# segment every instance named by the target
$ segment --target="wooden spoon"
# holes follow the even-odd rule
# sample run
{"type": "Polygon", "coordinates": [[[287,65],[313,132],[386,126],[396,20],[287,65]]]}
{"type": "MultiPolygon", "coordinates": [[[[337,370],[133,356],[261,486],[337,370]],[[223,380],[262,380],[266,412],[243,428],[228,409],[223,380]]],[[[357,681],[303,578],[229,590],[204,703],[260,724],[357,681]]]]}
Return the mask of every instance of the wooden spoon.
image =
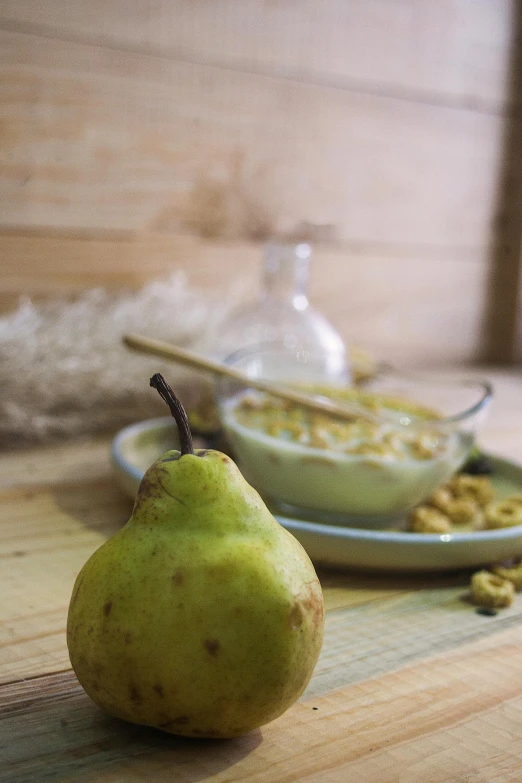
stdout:
{"type": "Polygon", "coordinates": [[[252,378],[239,370],[196,353],[162,341],[156,340],[137,334],[125,334],[122,339],[126,346],[137,351],[162,357],[193,368],[238,381],[246,386],[269,394],[275,397],[300,405],[315,412],[327,414],[342,420],[353,421],[354,417],[363,418],[374,423],[382,424],[382,419],[361,406],[348,402],[344,404],[339,404],[326,397],[303,394],[258,378],[252,378]]]}

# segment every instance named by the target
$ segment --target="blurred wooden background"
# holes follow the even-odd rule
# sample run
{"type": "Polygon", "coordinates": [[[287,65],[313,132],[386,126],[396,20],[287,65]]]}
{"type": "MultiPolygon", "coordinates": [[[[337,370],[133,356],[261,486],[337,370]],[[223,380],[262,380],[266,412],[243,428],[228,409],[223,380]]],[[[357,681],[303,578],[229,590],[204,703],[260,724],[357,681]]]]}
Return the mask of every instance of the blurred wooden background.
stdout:
{"type": "Polygon", "coordinates": [[[310,297],[350,341],[406,365],[522,360],[520,302],[520,219],[522,207],[520,92],[520,9],[515,0],[145,0],[0,0],[0,310],[13,308],[21,291],[37,296],[76,292],[91,285],[134,286],[183,268],[194,286],[227,286],[237,278],[256,283],[263,239],[291,233],[312,238],[316,247],[310,297]]]}

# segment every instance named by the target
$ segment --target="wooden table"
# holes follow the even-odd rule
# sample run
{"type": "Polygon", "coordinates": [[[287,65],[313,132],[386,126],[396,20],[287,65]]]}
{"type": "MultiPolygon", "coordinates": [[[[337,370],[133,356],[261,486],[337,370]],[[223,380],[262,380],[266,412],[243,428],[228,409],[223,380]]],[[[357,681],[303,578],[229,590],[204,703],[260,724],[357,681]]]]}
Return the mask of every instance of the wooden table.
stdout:
{"type": "MultiPolygon", "coordinates": [[[[469,574],[418,576],[360,574],[320,570],[328,610],[323,651],[309,688],[300,702],[271,724],[242,738],[228,741],[187,740],[123,723],[100,712],[84,693],[70,669],[64,635],[68,602],[75,576],[90,553],[127,520],[132,505],[115,484],[108,461],[108,439],[0,454],[0,584],[1,588],[0,701],[0,780],[15,783],[26,781],[96,781],[100,783],[238,781],[253,783],[327,782],[390,783],[506,783],[522,780],[522,596],[495,617],[480,616],[466,599],[469,574]]],[[[522,462],[522,374],[490,373],[498,395],[480,442],[484,447],[522,462]]]]}

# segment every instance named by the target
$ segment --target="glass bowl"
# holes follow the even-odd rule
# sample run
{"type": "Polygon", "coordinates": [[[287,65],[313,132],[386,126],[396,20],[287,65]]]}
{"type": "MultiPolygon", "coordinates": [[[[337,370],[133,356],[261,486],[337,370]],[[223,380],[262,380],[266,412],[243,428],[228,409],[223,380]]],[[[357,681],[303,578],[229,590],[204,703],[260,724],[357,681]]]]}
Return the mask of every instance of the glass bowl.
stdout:
{"type": "Polygon", "coordinates": [[[403,374],[384,366],[362,384],[350,388],[339,374],[331,375],[324,358],[317,358],[305,350],[293,351],[268,346],[238,351],[227,358],[226,363],[253,379],[269,381],[283,388],[304,393],[316,401],[332,398],[347,411],[346,421],[329,412],[317,413],[254,389],[243,381],[221,378],[216,385],[217,405],[221,421],[239,467],[245,477],[259,492],[274,512],[310,520],[356,527],[381,528],[396,524],[412,507],[424,500],[460,468],[469,455],[492,398],[492,388],[488,382],[465,380],[444,380],[433,375],[403,374]]]}

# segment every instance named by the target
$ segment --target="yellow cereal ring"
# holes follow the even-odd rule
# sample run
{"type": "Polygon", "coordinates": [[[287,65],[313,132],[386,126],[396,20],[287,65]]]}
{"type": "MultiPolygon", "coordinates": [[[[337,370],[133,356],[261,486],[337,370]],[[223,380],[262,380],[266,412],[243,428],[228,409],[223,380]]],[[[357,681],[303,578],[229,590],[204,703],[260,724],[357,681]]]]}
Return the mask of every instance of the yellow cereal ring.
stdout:
{"type": "Polygon", "coordinates": [[[448,503],[446,510],[447,516],[456,524],[466,524],[473,522],[479,511],[479,507],[477,503],[470,498],[456,498],[448,503]]]}
{"type": "Polygon", "coordinates": [[[495,491],[490,479],[486,476],[474,476],[463,474],[459,474],[450,479],[447,486],[456,498],[469,498],[476,501],[479,505],[483,506],[492,501],[495,495],[495,491]]]}
{"type": "Polygon", "coordinates": [[[451,528],[449,519],[438,510],[427,506],[418,506],[410,512],[409,519],[410,528],[412,532],[421,533],[430,533],[441,534],[449,532],[451,528]]]}
{"type": "Polygon", "coordinates": [[[493,573],[502,578],[512,583],[517,592],[522,591],[522,562],[517,565],[512,567],[496,566],[492,569],[493,573]]]}
{"type": "Polygon", "coordinates": [[[522,503],[514,502],[509,499],[489,503],[484,509],[485,517],[486,527],[490,529],[499,529],[522,525],[522,503]]]}
{"type": "Polygon", "coordinates": [[[446,514],[449,505],[453,500],[453,495],[446,486],[441,486],[433,492],[426,502],[446,514]]]}
{"type": "Polygon", "coordinates": [[[473,601],[478,605],[490,608],[502,608],[511,605],[514,597],[515,590],[513,584],[497,575],[484,570],[482,570],[472,575],[471,582],[471,593],[473,601]]]}

